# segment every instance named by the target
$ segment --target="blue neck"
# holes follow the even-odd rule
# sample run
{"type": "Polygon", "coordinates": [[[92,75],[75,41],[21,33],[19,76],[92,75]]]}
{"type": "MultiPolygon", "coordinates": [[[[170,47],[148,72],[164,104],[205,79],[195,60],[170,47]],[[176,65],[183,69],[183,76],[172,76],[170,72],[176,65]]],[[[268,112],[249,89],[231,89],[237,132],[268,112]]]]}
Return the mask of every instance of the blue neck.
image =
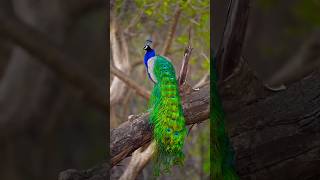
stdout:
{"type": "Polygon", "coordinates": [[[144,63],[147,69],[147,64],[148,60],[156,55],[154,50],[150,48],[150,49],[147,50],[144,57],[144,63]]]}

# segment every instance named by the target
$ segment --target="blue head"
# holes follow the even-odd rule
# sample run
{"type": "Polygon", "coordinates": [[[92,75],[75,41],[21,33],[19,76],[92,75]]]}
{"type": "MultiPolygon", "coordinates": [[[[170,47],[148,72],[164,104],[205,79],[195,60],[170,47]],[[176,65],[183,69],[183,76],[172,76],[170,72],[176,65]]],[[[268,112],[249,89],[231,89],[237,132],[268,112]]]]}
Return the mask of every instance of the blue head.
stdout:
{"type": "Polygon", "coordinates": [[[144,51],[145,49],[146,51],[144,58],[144,63],[147,68],[147,64],[148,60],[156,55],[155,50],[153,50],[150,46],[152,42],[151,40],[147,40],[144,47],[144,51]]]}

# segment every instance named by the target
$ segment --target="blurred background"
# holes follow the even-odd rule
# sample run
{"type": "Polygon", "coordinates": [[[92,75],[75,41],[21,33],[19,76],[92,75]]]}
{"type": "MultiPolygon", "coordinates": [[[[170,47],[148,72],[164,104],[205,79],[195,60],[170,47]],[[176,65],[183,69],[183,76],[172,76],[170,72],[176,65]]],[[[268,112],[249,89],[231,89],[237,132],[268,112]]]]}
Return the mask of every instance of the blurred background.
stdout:
{"type": "Polygon", "coordinates": [[[51,180],[58,179],[59,172],[70,168],[81,169],[86,169],[104,161],[106,157],[106,140],[107,128],[105,99],[107,95],[106,84],[107,61],[106,38],[106,10],[105,1],[99,0],[56,0],[52,1],[44,0],[0,0],[0,160],[0,180],[31,180],[42,179],[51,180]],[[92,94],[102,95],[100,99],[90,101],[92,94]]]}
{"type": "MultiPolygon", "coordinates": [[[[302,58],[309,54],[320,51],[320,48],[313,45],[319,44],[320,38],[320,0],[303,1],[295,0],[284,0],[280,1],[274,0],[257,0],[255,1],[250,1],[250,8],[249,21],[243,49],[243,56],[249,64],[250,68],[254,70],[258,78],[262,81],[271,85],[278,85],[282,83],[287,84],[297,80],[319,67],[314,64],[319,64],[319,59],[315,58],[302,58]],[[305,50],[310,48],[310,52],[305,50]]],[[[214,12],[212,14],[214,18],[214,25],[212,30],[214,34],[213,46],[217,49],[220,43],[227,13],[229,1],[219,0],[214,0],[214,12]]]]}
{"type": "MultiPolygon", "coordinates": [[[[202,0],[177,1],[169,0],[160,1],[152,0],[137,0],[133,1],[123,0],[111,1],[110,20],[110,51],[111,53],[110,64],[123,72],[132,80],[148,91],[152,90],[153,84],[148,78],[143,61],[145,51],[143,49],[146,39],[151,38],[153,42],[152,46],[156,51],[157,54],[164,55],[173,61],[177,74],[179,72],[185,49],[188,43],[189,35],[189,29],[191,29],[191,37],[190,42],[193,49],[189,66],[189,72],[187,82],[194,87],[199,87],[209,82],[210,19],[210,0],[202,0]]],[[[161,176],[160,179],[208,179],[209,175],[209,121],[194,126],[186,139],[184,150],[186,157],[185,166],[182,168],[175,167],[170,175],[161,176]]],[[[148,107],[148,101],[143,97],[138,95],[130,88],[110,73],[110,128],[115,128],[128,119],[128,115],[137,115],[147,111],[148,107]]],[[[130,157],[121,162],[111,170],[111,175],[112,179],[118,179],[126,168],[130,160],[130,157]]],[[[153,171],[152,166],[150,162],[137,179],[151,179],[153,171]]]]}

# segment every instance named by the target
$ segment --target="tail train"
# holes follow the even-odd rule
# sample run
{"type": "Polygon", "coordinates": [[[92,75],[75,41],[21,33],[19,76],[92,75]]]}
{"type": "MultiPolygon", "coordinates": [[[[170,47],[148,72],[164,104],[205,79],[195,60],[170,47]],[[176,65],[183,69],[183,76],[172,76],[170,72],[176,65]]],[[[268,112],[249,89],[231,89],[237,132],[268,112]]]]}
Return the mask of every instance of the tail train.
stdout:
{"type": "Polygon", "coordinates": [[[170,172],[171,167],[175,165],[182,165],[184,161],[183,145],[187,132],[185,126],[185,120],[183,113],[177,80],[176,77],[175,70],[171,62],[166,58],[162,56],[155,56],[147,61],[148,69],[151,77],[155,83],[150,100],[151,111],[150,112],[150,122],[153,127],[153,137],[156,142],[155,161],[155,175],[159,175],[161,171],[170,172]]]}

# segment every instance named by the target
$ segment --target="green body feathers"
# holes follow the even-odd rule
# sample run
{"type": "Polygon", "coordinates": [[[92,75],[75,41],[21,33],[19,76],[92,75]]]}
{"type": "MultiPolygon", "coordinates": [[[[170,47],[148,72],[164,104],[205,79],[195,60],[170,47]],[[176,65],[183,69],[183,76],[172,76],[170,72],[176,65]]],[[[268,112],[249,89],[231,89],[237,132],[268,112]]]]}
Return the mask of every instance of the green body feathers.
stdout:
{"type": "Polygon", "coordinates": [[[154,86],[151,96],[150,103],[151,108],[150,115],[150,122],[153,128],[153,137],[156,143],[156,147],[154,159],[155,161],[155,174],[158,175],[161,171],[169,172],[172,166],[183,164],[184,158],[183,150],[184,140],[187,133],[185,125],[185,121],[182,108],[177,81],[174,68],[171,62],[164,57],[160,56],[155,56],[153,60],[153,75],[157,81],[154,86]]]}
{"type": "Polygon", "coordinates": [[[239,178],[236,173],[234,166],[234,153],[227,134],[225,128],[225,123],[224,125],[225,118],[218,92],[217,85],[217,78],[215,73],[212,67],[211,74],[211,89],[210,87],[211,95],[211,106],[210,111],[211,127],[210,132],[211,130],[211,140],[210,138],[211,144],[211,179],[216,180],[238,180],[239,178]]]}

